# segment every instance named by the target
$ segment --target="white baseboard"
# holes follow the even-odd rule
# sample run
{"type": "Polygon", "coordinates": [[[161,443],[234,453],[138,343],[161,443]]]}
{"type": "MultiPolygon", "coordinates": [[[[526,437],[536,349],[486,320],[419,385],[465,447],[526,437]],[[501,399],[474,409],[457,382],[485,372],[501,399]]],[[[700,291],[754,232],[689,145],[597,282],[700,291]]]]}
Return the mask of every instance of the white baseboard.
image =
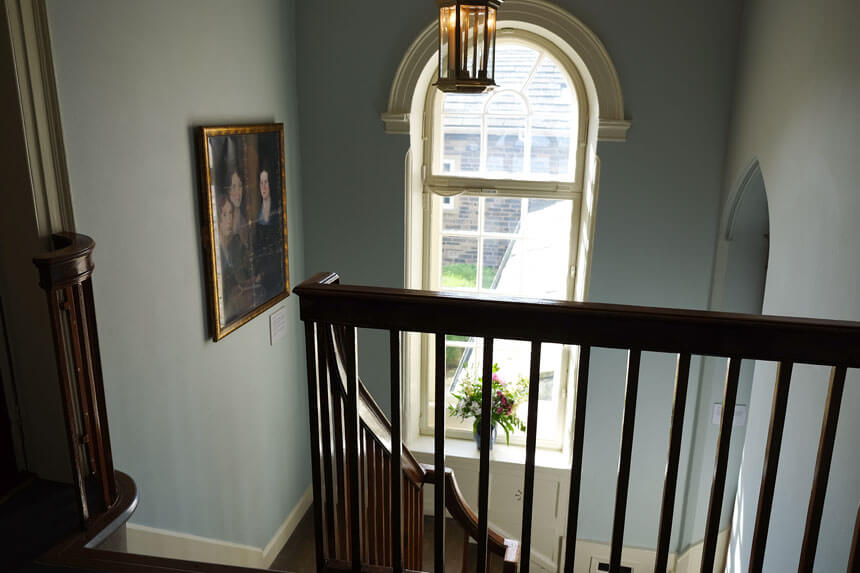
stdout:
{"type": "Polygon", "coordinates": [[[262,552],[260,548],[236,543],[141,525],[127,523],[127,552],[136,554],[161,557],[256,568],[262,566],[262,552]]]}
{"type": "Polygon", "coordinates": [[[309,486],[293,509],[268,543],[262,548],[131,523],[127,523],[127,549],[129,553],[228,565],[265,569],[270,566],[290,537],[312,503],[314,490],[309,486]]]}
{"type": "MultiPolygon", "coordinates": [[[[557,564],[553,562],[552,558],[545,555],[533,547],[532,546],[530,564],[533,569],[537,569],[540,571],[552,572],[557,570],[557,564]]],[[[502,529],[492,522],[488,522],[488,527],[507,539],[519,539],[519,536],[515,536],[502,529]]],[[[470,538],[469,543],[475,543],[475,541],[470,538]]]]}
{"type": "MultiPolygon", "coordinates": [[[[608,544],[578,539],[576,543],[576,549],[573,569],[574,573],[589,573],[594,572],[597,562],[609,562],[611,546],[608,544]]],[[[630,567],[634,573],[640,573],[653,572],[656,559],[656,550],[628,547],[624,547],[622,551],[621,562],[623,566],[630,567]]],[[[676,556],[673,552],[668,555],[667,570],[672,572],[676,556]]]]}
{"type": "MultiPolygon", "coordinates": [[[[610,545],[586,540],[577,540],[576,547],[576,555],[573,569],[574,573],[592,573],[597,561],[608,562],[610,554],[610,545]]],[[[667,571],[674,573],[691,573],[700,571],[703,548],[703,540],[690,546],[679,555],[673,552],[668,555],[667,566],[667,571]]],[[[656,556],[656,550],[631,547],[624,547],[622,551],[622,565],[631,567],[634,573],[646,573],[654,571],[656,556]]],[[[728,549],[730,528],[726,528],[719,533],[717,541],[716,557],[714,571],[724,571],[726,554],[728,549]]]]}

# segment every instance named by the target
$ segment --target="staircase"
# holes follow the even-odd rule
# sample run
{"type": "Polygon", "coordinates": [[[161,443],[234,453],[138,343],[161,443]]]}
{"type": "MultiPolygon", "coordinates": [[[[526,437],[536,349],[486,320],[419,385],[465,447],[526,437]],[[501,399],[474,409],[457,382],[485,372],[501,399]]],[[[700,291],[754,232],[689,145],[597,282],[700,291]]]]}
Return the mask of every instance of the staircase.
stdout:
{"type": "MultiPolygon", "coordinates": [[[[591,348],[626,349],[628,359],[608,572],[620,573],[641,357],[647,351],[676,354],[677,368],[654,572],[666,573],[691,360],[694,355],[729,358],[702,554],[701,572],[713,571],[741,361],[761,360],[779,363],[752,541],[750,572],[762,572],[784,427],[794,364],[826,365],[831,370],[798,570],[813,571],[847,370],[860,368],[860,323],[552,301],[511,300],[431,292],[341,285],[336,273],[320,273],[297,287],[306,338],[312,474],[313,478],[314,566],[316,571],[416,572],[453,570],[485,572],[496,562],[505,573],[530,570],[540,352],[543,343],[566,344],[578,350],[570,476],[562,572],[574,573],[591,348]],[[433,465],[420,464],[402,444],[401,395],[401,338],[406,331],[432,336],[437,348],[433,387],[438,405],[445,397],[444,340],[447,334],[483,338],[483,392],[478,507],[474,510],[463,499],[452,471],[445,467],[445,410],[436,407],[433,465]],[[497,339],[525,340],[531,344],[531,357],[521,539],[506,539],[489,528],[489,435],[493,342],[497,339]],[[358,327],[389,331],[391,416],[390,422],[359,381],[356,343],[358,327]],[[434,516],[451,515],[425,526],[423,495],[428,483],[434,486],[434,516]],[[456,543],[464,558],[451,564],[446,548],[456,543]]],[[[52,316],[69,445],[75,477],[76,531],[39,558],[45,563],[93,571],[184,573],[251,573],[252,569],[138,555],[96,548],[128,519],[138,500],[133,479],[113,468],[98,349],[91,282],[93,241],[82,234],[55,235],[55,251],[36,259],[52,316]]],[[[848,571],[860,571],[860,515],[859,511],[849,557],[848,571]]]]}
{"type": "MultiPolygon", "coordinates": [[[[433,484],[442,494],[434,497],[446,505],[435,515],[444,515],[446,510],[463,531],[462,548],[467,551],[469,538],[477,540],[480,535],[480,520],[460,491],[453,472],[445,467],[440,474],[434,467],[418,463],[407,448],[392,438],[392,425],[354,372],[354,353],[347,353],[349,330],[335,326],[327,326],[317,330],[315,353],[308,357],[310,367],[317,372],[312,400],[317,403],[317,409],[311,408],[311,417],[316,419],[321,437],[318,462],[314,464],[314,481],[320,494],[315,494],[314,514],[317,533],[317,553],[345,568],[351,568],[350,559],[360,554],[363,564],[389,568],[399,561],[406,570],[425,570],[424,499],[423,492],[425,484],[433,484]],[[350,413],[351,396],[357,396],[357,403],[350,413]],[[356,393],[352,394],[346,389],[351,386],[356,393]],[[358,530],[350,530],[357,522],[358,530]],[[399,466],[401,472],[391,471],[399,466]]],[[[519,543],[488,529],[486,537],[489,552],[500,557],[505,573],[516,573],[519,560],[519,543]]],[[[460,564],[463,572],[474,570],[464,554],[460,564]]],[[[445,542],[431,546],[445,554],[445,542]]],[[[444,524],[434,532],[444,540],[444,524]]]]}
{"type": "MultiPolygon", "coordinates": [[[[722,413],[702,552],[701,571],[710,573],[714,568],[741,363],[752,359],[779,363],[752,545],[750,571],[762,571],[793,366],[798,363],[830,366],[829,387],[800,560],[800,571],[813,569],[847,368],[860,368],[860,324],[855,323],[611,305],[481,297],[435,292],[341,285],[336,273],[320,273],[297,287],[306,337],[316,533],[316,571],[410,571],[418,567],[430,570],[422,558],[423,525],[419,518],[424,484],[434,483],[434,515],[441,516],[447,510],[478,544],[474,571],[486,572],[491,554],[503,555],[505,571],[529,572],[534,491],[537,401],[541,347],[545,342],[572,346],[578,350],[572,454],[563,564],[563,573],[574,573],[591,348],[611,348],[627,350],[627,372],[608,572],[621,573],[641,357],[644,351],[676,354],[678,360],[654,573],[667,571],[688,385],[692,356],[728,357],[722,413]],[[401,338],[404,331],[432,335],[436,351],[434,390],[436,405],[445,403],[444,339],[447,334],[484,339],[481,447],[477,513],[462,501],[452,472],[445,468],[445,408],[435,407],[434,465],[420,466],[401,444],[401,338]],[[493,344],[496,339],[528,341],[531,345],[529,404],[521,541],[500,538],[489,529],[489,441],[493,344]],[[392,420],[389,425],[358,379],[357,328],[389,331],[392,420]]],[[[433,571],[445,571],[445,519],[434,520],[433,571]]],[[[860,512],[848,567],[852,571],[860,569],[860,512]]]]}

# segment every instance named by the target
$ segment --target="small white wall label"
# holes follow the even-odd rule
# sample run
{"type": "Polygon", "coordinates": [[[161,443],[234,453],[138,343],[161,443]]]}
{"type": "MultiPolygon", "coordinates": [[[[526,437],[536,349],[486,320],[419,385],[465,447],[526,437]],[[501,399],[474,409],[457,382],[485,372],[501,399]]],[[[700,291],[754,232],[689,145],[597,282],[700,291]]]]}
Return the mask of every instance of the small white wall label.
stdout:
{"type": "Polygon", "coordinates": [[[284,338],[286,334],[287,320],[287,316],[286,307],[281,307],[270,315],[270,345],[274,345],[274,343],[284,338]]]}
{"type": "MultiPolygon", "coordinates": [[[[741,426],[745,425],[747,414],[747,405],[736,405],[733,421],[733,426],[741,426]]],[[[712,414],[712,425],[719,425],[721,421],[722,409],[722,404],[718,403],[713,405],[712,414]]]]}

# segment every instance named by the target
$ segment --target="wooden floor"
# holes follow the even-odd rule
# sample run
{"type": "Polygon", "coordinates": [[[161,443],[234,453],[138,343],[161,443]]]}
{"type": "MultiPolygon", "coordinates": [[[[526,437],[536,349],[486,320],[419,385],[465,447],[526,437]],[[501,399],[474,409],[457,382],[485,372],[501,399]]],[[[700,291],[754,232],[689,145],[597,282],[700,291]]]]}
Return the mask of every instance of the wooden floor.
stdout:
{"type": "MultiPolygon", "coordinates": [[[[302,519],[293,534],[275,560],[269,569],[294,573],[309,573],[314,571],[314,532],[312,511],[309,510],[302,519]]],[[[454,520],[448,519],[446,525],[446,570],[455,573],[462,571],[464,548],[464,531],[454,520]]],[[[424,520],[423,567],[425,571],[433,571],[433,516],[426,516],[424,520]]],[[[468,549],[467,561],[468,566],[464,571],[474,571],[476,567],[476,547],[473,542],[468,549]]],[[[492,555],[490,563],[490,571],[501,571],[502,559],[492,555]]]]}
{"type": "Polygon", "coordinates": [[[269,569],[294,573],[314,572],[315,568],[314,559],[314,534],[313,513],[311,508],[306,513],[281,551],[271,565],[269,569]]]}

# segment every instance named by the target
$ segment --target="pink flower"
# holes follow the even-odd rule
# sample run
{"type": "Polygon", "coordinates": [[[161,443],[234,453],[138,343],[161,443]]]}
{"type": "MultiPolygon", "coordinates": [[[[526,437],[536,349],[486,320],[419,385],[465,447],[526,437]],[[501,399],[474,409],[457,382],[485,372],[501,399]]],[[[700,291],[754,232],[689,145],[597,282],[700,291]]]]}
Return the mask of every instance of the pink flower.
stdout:
{"type": "Polygon", "coordinates": [[[492,380],[496,382],[500,382],[500,378],[499,378],[498,374],[494,373],[492,379],[492,380]]]}

